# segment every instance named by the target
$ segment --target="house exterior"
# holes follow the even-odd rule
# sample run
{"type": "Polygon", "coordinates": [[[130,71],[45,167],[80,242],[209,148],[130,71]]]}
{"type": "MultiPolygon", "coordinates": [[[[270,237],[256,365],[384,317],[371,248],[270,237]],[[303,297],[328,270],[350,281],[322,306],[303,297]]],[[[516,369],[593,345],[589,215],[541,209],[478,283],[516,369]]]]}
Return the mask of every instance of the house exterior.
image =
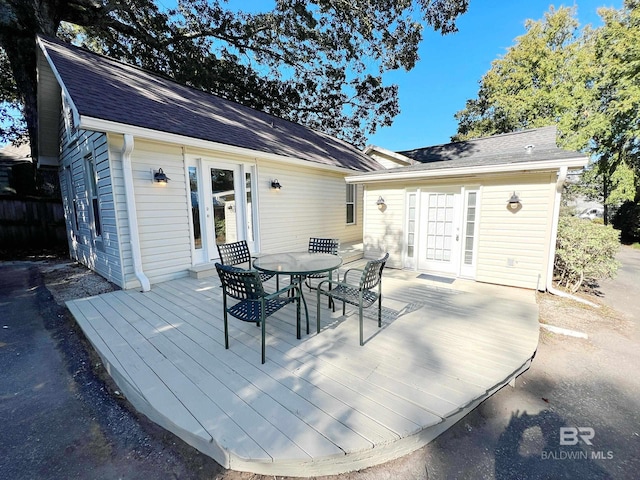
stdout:
{"type": "Polygon", "coordinates": [[[246,239],[253,252],[305,250],[311,236],[339,238],[342,243],[362,242],[362,187],[345,184],[346,175],[381,169],[381,164],[347,143],[324,134],[165,79],[142,70],[52,39],[39,38],[38,78],[39,164],[58,168],[67,225],[70,255],[122,288],[147,290],[155,283],[188,275],[193,269],[208,268],[218,256],[216,244],[246,239]],[[161,172],[169,181],[155,181],[161,172]],[[276,180],[283,188],[272,188],[276,180]]]}
{"type": "Polygon", "coordinates": [[[381,163],[395,162],[400,157],[399,167],[386,170],[356,174],[346,178],[349,184],[364,186],[364,242],[365,257],[373,258],[388,250],[390,255],[388,266],[503,285],[543,290],[551,287],[561,192],[568,170],[585,167],[588,159],[577,152],[565,151],[556,146],[556,127],[545,127],[468,141],[435,146],[396,153],[370,146],[365,150],[381,163]]]}

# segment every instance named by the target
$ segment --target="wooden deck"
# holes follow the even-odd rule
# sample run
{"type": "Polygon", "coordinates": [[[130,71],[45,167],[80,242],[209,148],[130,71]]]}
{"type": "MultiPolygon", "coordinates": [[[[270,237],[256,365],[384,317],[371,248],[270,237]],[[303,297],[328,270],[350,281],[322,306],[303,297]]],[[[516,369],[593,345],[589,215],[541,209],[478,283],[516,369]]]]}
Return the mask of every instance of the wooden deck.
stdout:
{"type": "Polygon", "coordinates": [[[221,309],[221,290],[217,276],[203,279],[186,278],[155,285],[150,292],[118,291],[66,303],[124,395],[141,412],[227,468],[264,474],[302,476],[335,474],[375,465],[404,455],[431,441],[493,393],[528,368],[538,342],[538,312],[531,291],[529,302],[500,296],[455,290],[456,283],[439,288],[438,283],[417,279],[416,274],[386,269],[383,284],[384,326],[378,330],[373,307],[365,324],[365,347],[358,346],[357,310],[347,307],[347,314],[333,313],[323,304],[322,333],[315,334],[315,295],[306,291],[312,334],[295,339],[295,307],[282,309],[267,322],[267,362],[260,364],[260,328],[230,318],[230,350],[224,350],[221,309]]]}

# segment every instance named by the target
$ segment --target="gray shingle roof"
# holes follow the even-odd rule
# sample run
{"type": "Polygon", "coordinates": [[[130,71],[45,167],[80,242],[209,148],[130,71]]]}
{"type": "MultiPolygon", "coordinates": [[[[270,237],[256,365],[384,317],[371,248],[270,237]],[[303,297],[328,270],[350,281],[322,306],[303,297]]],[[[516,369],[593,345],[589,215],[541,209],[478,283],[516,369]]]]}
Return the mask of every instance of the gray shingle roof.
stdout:
{"type": "Polygon", "coordinates": [[[418,162],[414,165],[400,168],[404,170],[430,170],[454,168],[509,164],[553,160],[584,158],[579,152],[564,150],[557,147],[556,140],[556,126],[545,127],[498,135],[472,140],[452,143],[398,152],[418,162]],[[526,152],[529,145],[533,146],[530,153],[526,152]]]}
{"type": "Polygon", "coordinates": [[[320,164],[337,166],[359,171],[370,171],[382,168],[376,161],[348,143],[298,124],[284,120],[208,93],[181,85],[143,70],[50,38],[40,38],[43,48],[55,67],[80,115],[219,143],[315,162],[320,164]]]}

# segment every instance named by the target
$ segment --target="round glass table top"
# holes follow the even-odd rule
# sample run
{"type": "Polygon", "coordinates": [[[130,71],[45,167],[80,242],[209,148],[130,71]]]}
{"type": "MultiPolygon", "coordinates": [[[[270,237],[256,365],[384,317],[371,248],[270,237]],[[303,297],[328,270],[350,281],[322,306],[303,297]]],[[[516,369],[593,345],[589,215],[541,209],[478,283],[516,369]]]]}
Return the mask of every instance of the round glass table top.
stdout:
{"type": "Polygon", "coordinates": [[[342,258],[333,254],[323,253],[293,252],[295,253],[283,253],[271,254],[258,257],[253,262],[253,267],[259,270],[270,273],[296,275],[301,275],[327,272],[338,268],[342,263],[342,258]]]}

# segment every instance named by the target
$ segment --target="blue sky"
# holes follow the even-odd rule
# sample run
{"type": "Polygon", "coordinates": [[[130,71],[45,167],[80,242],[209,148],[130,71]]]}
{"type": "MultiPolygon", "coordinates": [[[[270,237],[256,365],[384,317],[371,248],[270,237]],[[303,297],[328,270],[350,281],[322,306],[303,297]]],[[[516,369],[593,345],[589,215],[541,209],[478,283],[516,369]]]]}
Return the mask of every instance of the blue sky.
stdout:
{"type": "MultiPolygon", "coordinates": [[[[526,19],[540,20],[551,6],[576,6],[581,27],[587,24],[598,26],[601,22],[596,10],[601,7],[621,8],[623,0],[577,0],[573,3],[551,3],[547,0],[470,0],[468,11],[458,21],[459,32],[445,36],[426,29],[420,51],[420,61],[411,72],[390,72],[385,75],[385,82],[399,85],[400,114],[395,118],[392,126],[379,129],[375,134],[369,137],[368,142],[394,151],[399,151],[444,143],[448,143],[457,130],[454,114],[463,108],[467,99],[475,98],[478,90],[478,83],[484,73],[490,69],[492,61],[505,53],[507,48],[515,44],[515,38],[525,33],[524,24],[526,19]]],[[[267,8],[274,3],[270,0],[252,3],[250,10],[260,10],[262,4],[267,8]]],[[[160,5],[173,6],[176,0],[159,0],[160,5]]],[[[238,8],[247,8],[243,1],[231,0],[230,4],[238,4],[238,8]]]]}
{"type": "Polygon", "coordinates": [[[507,48],[515,44],[515,38],[525,33],[524,23],[526,19],[540,20],[551,6],[576,6],[581,27],[590,24],[595,27],[602,24],[596,10],[602,6],[620,9],[623,0],[577,0],[573,3],[552,3],[542,0],[470,0],[468,12],[458,20],[459,33],[444,36],[427,31],[420,49],[420,61],[411,72],[392,72],[385,75],[386,82],[399,85],[400,114],[395,118],[392,126],[379,129],[377,133],[369,137],[369,143],[394,151],[399,151],[449,142],[458,129],[454,114],[464,108],[466,100],[476,97],[480,79],[490,69],[492,61],[505,53],[507,48]]]}

